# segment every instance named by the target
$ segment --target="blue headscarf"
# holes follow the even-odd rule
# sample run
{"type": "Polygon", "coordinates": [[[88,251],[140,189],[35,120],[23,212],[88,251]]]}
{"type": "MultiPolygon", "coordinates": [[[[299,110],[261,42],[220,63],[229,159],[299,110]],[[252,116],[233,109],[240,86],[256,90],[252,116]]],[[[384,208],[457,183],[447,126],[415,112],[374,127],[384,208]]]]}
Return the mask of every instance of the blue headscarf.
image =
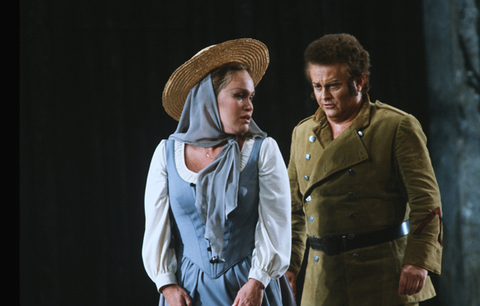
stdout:
{"type": "MultiPolygon", "coordinates": [[[[237,135],[227,134],[223,131],[210,73],[205,78],[192,88],[186,100],[176,131],[168,138],[200,147],[212,147],[226,142],[219,154],[213,159],[212,163],[198,173],[196,185],[196,208],[205,225],[205,237],[210,243],[213,259],[222,260],[222,255],[225,220],[228,216],[237,206],[238,191],[240,168],[240,151],[237,139],[237,135]]],[[[258,127],[252,119],[249,126],[249,130],[244,136],[248,136],[265,138],[266,134],[258,127]]]]}

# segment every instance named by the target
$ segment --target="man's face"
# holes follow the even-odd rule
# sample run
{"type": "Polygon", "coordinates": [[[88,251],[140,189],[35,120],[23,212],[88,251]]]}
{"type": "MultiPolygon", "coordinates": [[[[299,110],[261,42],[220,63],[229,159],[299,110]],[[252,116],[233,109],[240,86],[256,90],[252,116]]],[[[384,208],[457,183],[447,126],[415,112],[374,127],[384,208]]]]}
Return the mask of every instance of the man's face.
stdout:
{"type": "Polygon", "coordinates": [[[325,113],[330,122],[341,123],[351,120],[357,115],[361,105],[362,99],[361,90],[365,80],[365,77],[353,80],[353,84],[349,84],[349,76],[345,64],[338,63],[330,65],[323,65],[311,64],[309,68],[309,72],[316,101],[325,113]],[[355,89],[353,93],[350,87],[355,89]]]}

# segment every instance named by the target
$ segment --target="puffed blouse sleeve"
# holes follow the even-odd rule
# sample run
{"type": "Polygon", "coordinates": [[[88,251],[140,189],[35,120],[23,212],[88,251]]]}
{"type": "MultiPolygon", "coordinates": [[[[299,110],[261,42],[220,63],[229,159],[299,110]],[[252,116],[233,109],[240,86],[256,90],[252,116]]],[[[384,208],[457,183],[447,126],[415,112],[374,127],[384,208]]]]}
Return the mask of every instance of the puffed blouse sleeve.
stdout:
{"type": "Polygon", "coordinates": [[[158,291],[165,285],[177,283],[175,275],[177,264],[174,249],[170,247],[171,237],[169,214],[168,180],[167,175],[165,149],[166,141],[163,139],[154,152],[147,177],[145,195],[145,230],[142,251],[142,256],[145,269],[148,275],[156,285],[158,291]]]}
{"type": "Polygon", "coordinates": [[[265,288],[271,280],[281,277],[286,271],[289,265],[291,248],[291,217],[290,190],[287,170],[281,153],[275,140],[269,137],[264,140],[260,152],[258,164],[259,170],[259,221],[257,222],[255,234],[255,247],[252,258],[252,267],[249,274],[249,278],[253,278],[263,283],[265,288]]]}

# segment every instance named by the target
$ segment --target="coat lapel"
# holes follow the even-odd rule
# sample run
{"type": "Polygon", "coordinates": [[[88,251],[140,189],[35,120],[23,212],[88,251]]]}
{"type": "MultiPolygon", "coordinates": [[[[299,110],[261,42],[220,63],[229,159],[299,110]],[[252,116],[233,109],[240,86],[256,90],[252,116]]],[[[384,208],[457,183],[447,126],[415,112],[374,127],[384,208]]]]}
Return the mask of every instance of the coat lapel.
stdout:
{"type": "MultiPolygon", "coordinates": [[[[363,134],[362,130],[369,125],[370,119],[370,102],[367,95],[366,100],[360,112],[354,122],[338,137],[327,145],[322,145],[324,149],[312,170],[309,183],[305,194],[309,195],[309,189],[313,187],[331,175],[337,172],[351,167],[368,159],[369,155],[362,140],[363,134]]],[[[314,129],[316,134],[320,137],[321,129],[314,129]]]]}

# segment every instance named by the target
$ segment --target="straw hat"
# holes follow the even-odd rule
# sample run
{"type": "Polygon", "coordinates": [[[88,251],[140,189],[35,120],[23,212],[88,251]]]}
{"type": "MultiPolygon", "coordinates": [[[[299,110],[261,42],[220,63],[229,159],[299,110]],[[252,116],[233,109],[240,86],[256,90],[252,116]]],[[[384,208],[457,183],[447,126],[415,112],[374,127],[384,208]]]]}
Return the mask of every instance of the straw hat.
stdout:
{"type": "Polygon", "coordinates": [[[232,40],[205,48],[199,52],[173,72],[166,84],[162,95],[163,106],[168,114],[177,121],[179,120],[187,97],[191,89],[207,75],[212,70],[224,64],[231,62],[237,62],[245,64],[250,67],[250,73],[256,87],[264,75],[269,63],[269,55],[267,47],[261,42],[257,40],[248,38],[232,40]]]}

